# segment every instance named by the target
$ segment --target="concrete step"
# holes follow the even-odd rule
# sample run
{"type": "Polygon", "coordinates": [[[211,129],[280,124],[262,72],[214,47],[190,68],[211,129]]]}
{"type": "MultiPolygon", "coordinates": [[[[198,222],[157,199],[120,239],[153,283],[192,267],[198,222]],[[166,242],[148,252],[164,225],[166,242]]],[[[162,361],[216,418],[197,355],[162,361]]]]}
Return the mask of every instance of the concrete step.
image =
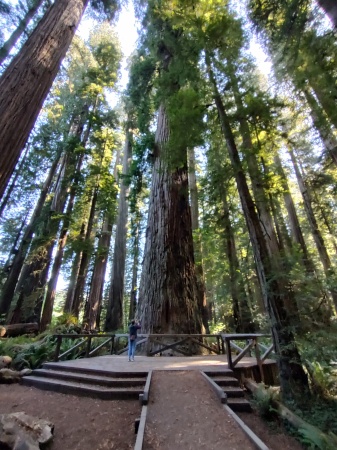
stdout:
{"type": "Polygon", "coordinates": [[[215,376],[211,377],[215,383],[216,383],[220,386],[239,386],[239,383],[237,379],[233,377],[227,376],[215,376]]]}
{"type": "Polygon", "coordinates": [[[145,377],[122,378],[118,378],[105,376],[98,376],[93,373],[91,374],[76,372],[53,370],[55,369],[37,369],[33,371],[33,376],[44,377],[64,380],[97,385],[111,387],[120,387],[137,386],[142,387],[145,385],[146,379],[145,377]]]}
{"type": "Polygon", "coordinates": [[[222,386],[223,390],[226,394],[228,398],[237,398],[244,397],[244,392],[241,388],[233,386],[222,386]]]}
{"type": "Polygon", "coordinates": [[[241,398],[229,397],[227,400],[227,404],[233,411],[238,412],[251,412],[252,410],[250,403],[245,398],[241,398]]]}
{"type": "MultiPolygon", "coordinates": [[[[142,371],[134,372],[136,371],[124,372],[118,372],[101,369],[89,368],[83,368],[79,366],[68,364],[70,365],[66,365],[61,363],[53,362],[49,362],[43,364],[42,368],[47,370],[52,369],[52,370],[68,372],[73,372],[85,374],[93,374],[99,376],[105,377],[126,378],[136,378],[143,377],[146,379],[148,372],[146,371],[142,371]]],[[[135,367],[132,363],[130,366],[135,367]]]]}
{"type": "Polygon", "coordinates": [[[21,383],[26,386],[31,386],[50,391],[69,394],[85,396],[107,400],[118,399],[138,399],[143,390],[138,387],[118,388],[105,387],[61,380],[56,378],[46,378],[37,376],[27,376],[22,378],[21,383]]]}

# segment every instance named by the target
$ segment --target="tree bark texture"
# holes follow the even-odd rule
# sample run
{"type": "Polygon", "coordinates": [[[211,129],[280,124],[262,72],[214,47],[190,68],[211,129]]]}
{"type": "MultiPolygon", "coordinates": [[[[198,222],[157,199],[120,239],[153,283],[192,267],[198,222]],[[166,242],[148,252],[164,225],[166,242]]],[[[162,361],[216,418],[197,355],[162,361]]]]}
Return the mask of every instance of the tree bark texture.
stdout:
{"type": "Polygon", "coordinates": [[[203,325],[205,332],[209,335],[208,312],[204,274],[203,266],[202,249],[199,226],[199,216],[198,193],[196,174],[196,168],[194,148],[188,148],[188,177],[190,192],[191,214],[191,218],[193,237],[194,250],[197,278],[198,282],[199,306],[201,312],[203,325]]]}
{"type": "MultiPolygon", "coordinates": [[[[112,272],[112,278],[110,286],[105,328],[108,331],[114,331],[123,327],[123,308],[124,286],[126,251],[127,223],[128,213],[128,195],[129,187],[127,181],[122,177],[120,187],[120,191],[118,203],[118,214],[114,247],[113,265],[112,272]]],[[[129,128],[126,131],[126,139],[124,149],[122,174],[127,177],[130,168],[132,153],[132,137],[129,128]]]]}
{"type": "Polygon", "coordinates": [[[290,317],[285,306],[285,297],[292,295],[289,288],[285,290],[284,286],[280,286],[273,270],[273,266],[265,239],[265,235],[262,229],[247,183],[228,117],[224,108],[211,65],[211,57],[206,52],[206,66],[216,105],[221,126],[226,142],[235,177],[240,199],[252,246],[265,308],[269,315],[274,344],[278,359],[281,386],[283,395],[291,398],[294,390],[301,392],[308,390],[308,380],[302,366],[300,357],[292,330],[290,317]]]}
{"type": "Polygon", "coordinates": [[[23,148],[33,127],[41,108],[72,39],[87,4],[88,0],[56,0],[47,12],[18,54],[14,58],[0,79],[0,198],[1,198],[23,148]]]}
{"type": "Polygon", "coordinates": [[[155,140],[156,144],[156,151],[152,179],[143,267],[140,286],[140,295],[142,331],[146,333],[200,333],[202,325],[201,315],[198,306],[198,287],[194,263],[191,218],[188,195],[187,150],[182,155],[182,165],[178,168],[170,168],[166,152],[166,145],[169,139],[169,122],[163,103],[159,110],[155,140]]]}
{"type": "Polygon", "coordinates": [[[88,306],[83,321],[89,330],[95,330],[97,327],[97,319],[102,300],[103,289],[106,270],[110,245],[112,230],[112,222],[107,213],[103,222],[97,250],[96,257],[88,301],[88,306]]]}

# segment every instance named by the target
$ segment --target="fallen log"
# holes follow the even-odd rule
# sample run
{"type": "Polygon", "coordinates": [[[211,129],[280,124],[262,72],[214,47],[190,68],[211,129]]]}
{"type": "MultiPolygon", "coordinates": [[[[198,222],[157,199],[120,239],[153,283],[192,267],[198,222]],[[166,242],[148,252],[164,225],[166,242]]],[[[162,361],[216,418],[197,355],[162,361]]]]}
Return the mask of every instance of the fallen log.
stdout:
{"type": "Polygon", "coordinates": [[[39,331],[39,327],[37,323],[20,323],[18,324],[12,324],[0,326],[0,337],[14,337],[19,336],[25,334],[37,333],[39,331]]]}
{"type": "MultiPolygon", "coordinates": [[[[308,423],[294,413],[280,402],[274,399],[271,400],[273,409],[280,417],[286,420],[305,437],[313,440],[318,447],[318,448],[326,450],[337,450],[337,437],[334,433],[330,432],[327,434],[323,433],[320,429],[308,423]]],[[[250,379],[244,379],[244,385],[249,391],[253,393],[259,390],[260,395],[270,398],[270,394],[267,389],[264,388],[262,384],[258,384],[254,381],[250,379]]]]}

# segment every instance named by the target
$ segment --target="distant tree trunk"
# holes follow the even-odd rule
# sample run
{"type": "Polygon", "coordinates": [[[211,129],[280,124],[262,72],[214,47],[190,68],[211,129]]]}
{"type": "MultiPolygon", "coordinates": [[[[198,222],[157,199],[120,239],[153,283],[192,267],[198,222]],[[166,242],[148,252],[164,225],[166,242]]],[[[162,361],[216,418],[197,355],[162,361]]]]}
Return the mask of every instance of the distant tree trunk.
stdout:
{"type": "Polygon", "coordinates": [[[157,129],[155,138],[156,146],[152,176],[152,184],[150,198],[143,267],[140,286],[140,294],[142,330],[146,333],[200,333],[202,325],[201,315],[198,306],[198,285],[195,270],[193,251],[193,243],[190,208],[188,198],[188,183],[187,154],[186,149],[181,155],[179,168],[172,167],[165,152],[165,146],[169,139],[169,131],[168,118],[163,103],[159,110],[157,122],[157,129]]]}
{"type": "Polygon", "coordinates": [[[327,154],[329,154],[336,167],[337,165],[337,141],[332,132],[331,127],[321,107],[318,103],[313,95],[309,91],[306,87],[303,91],[308,104],[311,110],[311,117],[315,127],[319,134],[325,148],[327,154]]]}
{"type": "Polygon", "coordinates": [[[129,321],[134,320],[137,307],[137,280],[138,276],[139,254],[139,240],[140,236],[139,235],[140,221],[137,221],[134,225],[131,221],[131,227],[134,231],[132,250],[133,256],[132,278],[131,285],[130,301],[129,316],[129,321]]]}
{"type": "Polygon", "coordinates": [[[96,186],[93,193],[92,197],[89,217],[86,231],[84,243],[87,244],[85,248],[82,252],[80,264],[73,298],[71,311],[74,316],[78,318],[79,317],[80,309],[83,303],[85,287],[86,278],[88,270],[89,261],[90,255],[90,248],[91,236],[93,228],[95,216],[96,207],[98,192],[98,187],[96,186]]]}
{"type": "Polygon", "coordinates": [[[11,304],[13,296],[23,264],[31,243],[37,220],[40,216],[49,190],[57,168],[59,163],[60,154],[58,154],[53,163],[50,169],[39,198],[29,223],[26,228],[24,233],[18,250],[14,258],[10,272],[6,281],[1,291],[0,306],[0,314],[7,314],[11,304]]]}
{"type": "Polygon", "coordinates": [[[24,17],[20,19],[18,27],[14,31],[7,41],[3,45],[0,49],[0,66],[8,56],[10,52],[14,47],[22,35],[26,30],[28,24],[33,17],[34,17],[38,10],[45,0],[35,0],[29,8],[24,17]]]}
{"type": "MultiPolygon", "coordinates": [[[[299,188],[302,195],[304,206],[310,227],[311,231],[325,273],[327,278],[331,277],[332,266],[323,237],[319,228],[314,212],[312,205],[312,200],[309,187],[306,184],[303,178],[294,153],[290,146],[288,146],[288,150],[293,164],[299,188]]],[[[337,290],[331,288],[330,291],[337,312],[337,290]]]]}
{"type": "Polygon", "coordinates": [[[89,330],[95,330],[97,327],[97,317],[101,306],[104,282],[108,259],[108,256],[110,245],[112,229],[112,221],[108,214],[106,214],[103,222],[97,250],[96,257],[88,301],[88,306],[83,321],[87,326],[89,330]]]}
{"type": "Polygon", "coordinates": [[[196,261],[196,272],[198,281],[199,305],[202,317],[203,326],[206,333],[209,334],[208,313],[204,275],[201,240],[199,232],[199,218],[198,195],[198,191],[196,179],[195,157],[194,148],[188,148],[188,175],[191,203],[191,217],[193,237],[195,259],[196,261]]]}
{"type": "Polygon", "coordinates": [[[2,201],[0,205],[0,217],[2,216],[3,212],[7,205],[11,195],[13,191],[16,186],[16,182],[26,161],[26,157],[28,153],[29,149],[29,145],[27,145],[25,149],[24,153],[21,159],[20,163],[16,169],[15,173],[11,180],[10,179],[11,182],[6,191],[2,201]]]}
{"type": "Polygon", "coordinates": [[[337,29],[337,5],[335,1],[336,0],[316,0],[319,5],[325,12],[331,21],[335,29],[336,27],[337,29]]]}
{"type": "MultiPolygon", "coordinates": [[[[262,170],[259,166],[253,144],[249,125],[247,120],[243,115],[244,108],[234,68],[232,65],[231,70],[231,83],[238,112],[241,112],[239,120],[239,128],[242,139],[242,149],[247,165],[248,171],[250,178],[255,201],[255,205],[258,211],[258,216],[261,223],[261,228],[264,234],[269,256],[273,261],[273,266],[277,273],[285,273],[286,269],[284,259],[281,255],[280,251],[284,245],[278,240],[273,219],[270,202],[265,190],[265,182],[263,178],[262,170]]],[[[289,311],[292,322],[298,326],[300,322],[299,314],[297,304],[294,296],[285,296],[284,300],[289,311]]],[[[289,280],[279,279],[279,283],[283,282],[287,284],[289,280]]],[[[286,284],[283,289],[287,289],[286,284]]]]}
{"type": "Polygon", "coordinates": [[[285,204],[288,214],[289,224],[291,231],[291,235],[294,242],[298,245],[301,250],[303,264],[306,269],[308,273],[313,273],[315,270],[313,263],[309,255],[302,231],[299,221],[294,203],[292,197],[288,184],[286,175],[283,168],[281,160],[277,153],[274,158],[276,169],[280,176],[283,190],[283,195],[285,204]]]}
{"type": "Polygon", "coordinates": [[[224,232],[225,249],[226,255],[229,263],[230,287],[233,304],[233,309],[234,321],[237,333],[251,333],[255,332],[255,326],[249,305],[247,296],[244,285],[237,254],[234,231],[231,224],[229,207],[226,194],[221,185],[221,199],[223,207],[222,210],[222,219],[224,226],[225,234],[224,232]]]}
{"type": "MultiPolygon", "coordinates": [[[[284,284],[280,286],[273,268],[273,262],[266,243],[265,238],[247,183],[231,128],[229,119],[224,108],[218,89],[211,65],[210,55],[206,52],[206,66],[221,126],[226,142],[237,185],[243,211],[246,221],[254,254],[258,274],[266,310],[269,316],[275,349],[277,353],[282,393],[285,397],[292,398],[294,391],[303,392],[308,392],[308,380],[302,366],[300,357],[292,330],[290,318],[286,308],[284,299],[292,295],[290,289],[284,289],[284,284]]],[[[290,299],[287,303],[294,301],[290,299]]]]}
{"type": "MultiPolygon", "coordinates": [[[[70,314],[73,309],[73,303],[75,290],[80,267],[83,250],[78,249],[75,254],[74,261],[73,261],[71,273],[64,307],[63,312],[70,314]]],[[[83,243],[85,239],[85,230],[86,228],[85,223],[82,223],[79,238],[79,242],[83,243]]]]}
{"type": "Polygon", "coordinates": [[[0,198],[2,197],[15,166],[29,135],[60,66],[62,60],[69,46],[87,4],[88,0],[56,0],[47,12],[18,54],[14,58],[0,79],[0,166],[2,170],[0,176],[0,198]]]}
{"type": "MultiPolygon", "coordinates": [[[[128,181],[122,177],[120,191],[118,206],[118,214],[115,239],[112,274],[107,311],[105,327],[105,331],[114,331],[123,327],[123,305],[124,283],[126,252],[127,221],[128,213],[128,181]]],[[[123,159],[123,166],[122,173],[125,178],[129,173],[132,154],[132,137],[128,123],[127,125],[123,159]]]]}

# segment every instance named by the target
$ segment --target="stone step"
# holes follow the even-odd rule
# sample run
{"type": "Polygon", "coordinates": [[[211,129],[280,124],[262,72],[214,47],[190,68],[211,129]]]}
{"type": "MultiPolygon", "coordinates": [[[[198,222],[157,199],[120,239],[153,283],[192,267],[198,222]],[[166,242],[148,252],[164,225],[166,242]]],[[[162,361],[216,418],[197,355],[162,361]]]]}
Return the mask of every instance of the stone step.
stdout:
{"type": "Polygon", "coordinates": [[[250,403],[245,398],[241,398],[229,397],[227,400],[227,404],[233,411],[238,412],[251,412],[252,410],[250,403]]]}
{"type": "Polygon", "coordinates": [[[223,390],[226,394],[228,398],[237,398],[244,397],[244,392],[241,388],[233,386],[222,386],[223,390]]]}
{"type": "Polygon", "coordinates": [[[31,376],[22,377],[21,383],[26,386],[31,386],[46,390],[67,394],[70,394],[84,396],[106,400],[119,399],[139,399],[139,394],[143,393],[143,390],[138,387],[118,388],[113,388],[66,381],[64,380],[31,376]]]}
{"type": "Polygon", "coordinates": [[[137,386],[144,387],[146,380],[144,377],[124,378],[119,378],[103,376],[98,376],[93,373],[89,374],[77,372],[61,371],[57,371],[53,369],[35,369],[32,374],[34,376],[51,378],[58,379],[62,379],[68,381],[73,381],[77,382],[97,385],[111,387],[120,387],[137,386]]]}
{"type": "Polygon", "coordinates": [[[214,376],[212,377],[211,377],[215,383],[216,383],[220,386],[239,386],[239,382],[236,378],[228,376],[214,376]]]}
{"type": "MultiPolygon", "coordinates": [[[[58,371],[73,372],[85,374],[93,374],[99,376],[104,376],[112,378],[137,378],[144,377],[146,379],[148,372],[144,371],[117,372],[108,370],[91,368],[85,368],[75,365],[68,365],[60,363],[54,362],[49,362],[43,364],[42,368],[48,370],[50,369],[58,371]]],[[[131,363],[130,366],[135,367],[131,363]]]]}

